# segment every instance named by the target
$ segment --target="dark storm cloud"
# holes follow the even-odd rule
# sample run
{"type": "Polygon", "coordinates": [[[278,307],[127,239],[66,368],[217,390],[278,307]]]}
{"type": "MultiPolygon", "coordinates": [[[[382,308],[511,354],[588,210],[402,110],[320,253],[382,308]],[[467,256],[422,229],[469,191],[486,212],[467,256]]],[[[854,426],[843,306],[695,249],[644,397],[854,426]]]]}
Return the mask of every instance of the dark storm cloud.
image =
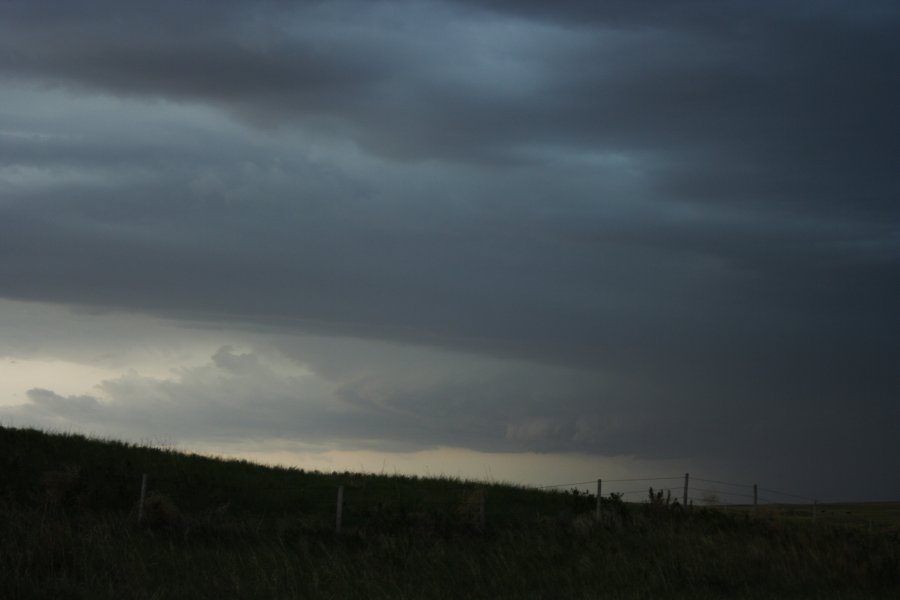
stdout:
{"type": "Polygon", "coordinates": [[[57,10],[57,3],[38,2],[18,7],[5,22],[3,60],[5,71],[125,94],[213,102],[265,123],[330,118],[372,150],[415,157],[448,156],[481,160],[485,148],[511,153],[517,146],[557,142],[578,147],[680,149],[714,158],[723,148],[755,160],[742,167],[753,171],[761,160],[800,159],[797,150],[813,151],[817,161],[838,160],[844,169],[858,142],[882,151],[884,169],[897,154],[896,136],[890,135],[898,89],[897,9],[877,2],[863,12],[831,8],[826,4],[679,3],[676,9],[671,4],[545,3],[528,11],[529,4],[485,3],[489,7],[558,16],[592,15],[575,27],[568,21],[498,23],[484,14],[455,11],[452,4],[422,3],[312,4],[262,3],[251,12],[243,3],[163,5],[150,11],[139,4],[117,3],[90,11],[57,10]],[[460,17],[474,32],[452,25],[460,17]],[[347,15],[355,15],[356,28],[346,25],[347,15]]]}
{"type": "MultiPolygon", "coordinates": [[[[569,389],[549,374],[533,405],[521,401],[522,388],[460,376],[408,390],[343,379],[336,396],[368,415],[419,414],[423,419],[382,420],[381,437],[410,439],[457,440],[479,447],[691,455],[769,438],[767,459],[799,449],[799,437],[833,457],[860,456],[853,443],[874,455],[897,456],[890,426],[897,422],[900,283],[900,116],[900,10],[888,1],[858,7],[828,2],[477,2],[417,3],[165,2],[31,2],[0,3],[0,74],[7,89],[0,116],[0,291],[5,297],[141,310],[184,318],[409,342],[574,367],[584,372],[569,389]],[[479,399],[456,407],[457,415],[483,415],[488,430],[449,417],[452,398],[479,399]]],[[[50,392],[34,392],[34,404],[48,410],[60,404],[50,392]]]]}
{"type": "Polygon", "coordinates": [[[900,43],[895,35],[900,13],[891,3],[870,3],[863,10],[824,3],[605,3],[308,3],[263,2],[251,9],[244,2],[163,4],[153,8],[131,3],[82,3],[77,11],[68,2],[8,3],[0,55],[5,73],[130,96],[209,102],[264,126],[299,123],[338,130],[375,153],[412,159],[443,158],[466,161],[529,161],[533,149],[553,144],[573,152],[647,153],[657,160],[646,166],[661,194],[689,202],[776,204],[783,210],[847,211],[849,195],[858,211],[884,208],[900,151],[895,107],[900,99],[900,43]],[[506,23],[507,11],[519,18],[506,23]]]}

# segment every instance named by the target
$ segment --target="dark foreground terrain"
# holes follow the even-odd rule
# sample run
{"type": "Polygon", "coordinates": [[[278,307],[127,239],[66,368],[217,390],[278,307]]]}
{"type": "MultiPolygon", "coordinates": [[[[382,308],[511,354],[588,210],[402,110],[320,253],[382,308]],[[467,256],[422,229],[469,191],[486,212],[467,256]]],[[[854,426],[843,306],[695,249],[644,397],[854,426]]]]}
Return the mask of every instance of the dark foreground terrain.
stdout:
{"type": "Polygon", "coordinates": [[[897,506],[823,506],[815,522],[792,507],[763,511],[687,508],[660,496],[636,505],[604,499],[600,519],[595,516],[596,499],[582,493],[544,492],[525,488],[454,480],[311,472],[274,468],[75,436],[0,428],[0,598],[17,599],[401,598],[900,598],[900,532],[891,518],[897,506]],[[342,531],[335,533],[337,486],[343,485],[342,531]],[[141,524],[137,523],[142,474],[148,474],[141,524]]]}

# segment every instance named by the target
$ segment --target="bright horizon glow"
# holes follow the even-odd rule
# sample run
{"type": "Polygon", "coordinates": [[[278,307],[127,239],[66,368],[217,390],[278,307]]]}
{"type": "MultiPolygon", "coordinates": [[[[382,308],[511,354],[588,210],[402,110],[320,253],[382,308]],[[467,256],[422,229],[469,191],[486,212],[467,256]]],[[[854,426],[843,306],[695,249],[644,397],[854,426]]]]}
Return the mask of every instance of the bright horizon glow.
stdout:
{"type": "Polygon", "coordinates": [[[44,359],[28,359],[8,357],[1,357],[0,362],[0,406],[14,406],[28,402],[26,393],[29,389],[45,387],[51,387],[59,393],[66,396],[75,396],[97,394],[96,384],[100,381],[118,376],[119,372],[113,369],[62,360],[44,359]]]}

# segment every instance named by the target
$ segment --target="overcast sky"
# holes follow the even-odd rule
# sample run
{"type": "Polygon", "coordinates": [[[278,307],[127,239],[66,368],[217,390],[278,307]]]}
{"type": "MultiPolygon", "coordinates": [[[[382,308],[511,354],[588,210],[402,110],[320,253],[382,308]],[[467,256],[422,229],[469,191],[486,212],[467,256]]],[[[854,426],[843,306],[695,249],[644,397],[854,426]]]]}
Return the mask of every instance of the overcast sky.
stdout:
{"type": "Polygon", "coordinates": [[[754,482],[824,499],[899,499],[900,484],[900,4],[885,1],[493,1],[81,0],[0,0],[0,421],[122,437],[304,465],[406,470],[552,484],[555,478],[696,474],[754,482]]]}

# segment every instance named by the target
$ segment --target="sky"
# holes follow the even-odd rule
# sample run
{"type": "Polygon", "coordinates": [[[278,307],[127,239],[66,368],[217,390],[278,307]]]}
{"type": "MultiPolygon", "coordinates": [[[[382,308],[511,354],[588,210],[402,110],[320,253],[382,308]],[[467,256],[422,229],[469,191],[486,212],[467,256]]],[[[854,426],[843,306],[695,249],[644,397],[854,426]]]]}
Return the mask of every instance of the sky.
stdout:
{"type": "Polygon", "coordinates": [[[395,0],[290,2],[286,0],[0,0],[0,423],[117,438],[308,468],[458,476],[541,485],[597,479],[691,475],[767,487],[821,500],[899,500],[900,496],[900,41],[900,6],[895,2],[686,0],[610,1],[395,0]]]}

